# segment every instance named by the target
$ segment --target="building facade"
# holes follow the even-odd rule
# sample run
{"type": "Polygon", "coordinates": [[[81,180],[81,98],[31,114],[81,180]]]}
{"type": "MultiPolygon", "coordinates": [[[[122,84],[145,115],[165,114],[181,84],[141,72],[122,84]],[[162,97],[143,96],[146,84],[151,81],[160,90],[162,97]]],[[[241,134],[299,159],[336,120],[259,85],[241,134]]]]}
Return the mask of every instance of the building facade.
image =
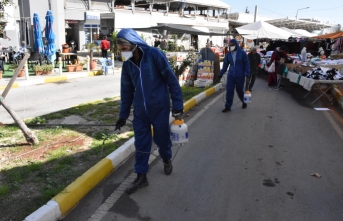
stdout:
{"type": "MultiPolygon", "coordinates": [[[[25,41],[29,47],[33,47],[34,42],[33,35],[33,13],[37,13],[40,17],[42,29],[43,30],[45,26],[45,15],[47,10],[51,10],[54,17],[54,30],[56,34],[56,46],[60,49],[62,44],[70,44],[71,40],[75,42],[76,50],[80,51],[84,50],[84,44],[91,42],[97,42],[101,37],[105,35],[109,36],[114,30],[119,30],[123,28],[143,28],[165,24],[182,25],[188,27],[192,27],[205,32],[224,33],[228,32],[228,11],[230,6],[219,0],[213,0],[209,2],[205,0],[190,0],[186,3],[181,0],[146,0],[142,1],[128,0],[24,0],[14,0],[16,5],[6,8],[8,15],[7,24],[5,30],[6,34],[11,40],[4,38],[0,38],[0,43],[5,47],[11,46],[18,48],[21,41],[25,41]]],[[[157,34],[153,32],[144,34],[147,36],[147,41],[153,41],[153,34],[157,34]]],[[[223,36],[218,37],[213,37],[212,42],[222,43],[223,36]]],[[[202,40],[200,47],[205,46],[206,40],[202,40]]],[[[200,38],[207,39],[209,36],[201,36],[200,38]]]]}

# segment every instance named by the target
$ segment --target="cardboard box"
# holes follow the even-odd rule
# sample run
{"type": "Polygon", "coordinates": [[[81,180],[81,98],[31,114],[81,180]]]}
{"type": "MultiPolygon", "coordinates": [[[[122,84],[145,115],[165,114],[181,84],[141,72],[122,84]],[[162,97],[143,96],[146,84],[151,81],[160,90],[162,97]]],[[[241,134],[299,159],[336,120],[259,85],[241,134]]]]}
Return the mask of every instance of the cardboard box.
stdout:
{"type": "Polygon", "coordinates": [[[286,66],[288,70],[293,72],[293,70],[297,67],[301,65],[299,64],[297,64],[287,63],[286,66]]]}

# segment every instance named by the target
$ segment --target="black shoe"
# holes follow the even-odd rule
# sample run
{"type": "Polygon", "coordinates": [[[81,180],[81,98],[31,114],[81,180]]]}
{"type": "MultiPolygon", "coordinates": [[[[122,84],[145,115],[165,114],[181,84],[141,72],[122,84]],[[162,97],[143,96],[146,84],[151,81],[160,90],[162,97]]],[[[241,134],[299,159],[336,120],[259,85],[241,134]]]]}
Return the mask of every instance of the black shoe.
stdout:
{"type": "Polygon", "coordinates": [[[246,109],[247,107],[247,103],[243,103],[242,106],[243,109],[246,109]]]}
{"type": "Polygon", "coordinates": [[[125,193],[131,194],[135,192],[138,188],[144,187],[149,185],[146,175],[147,174],[137,174],[137,177],[129,187],[125,190],[127,192],[125,193]]]}
{"type": "Polygon", "coordinates": [[[166,160],[168,161],[163,161],[164,163],[164,171],[166,175],[170,175],[172,172],[173,168],[171,160],[166,160]]]}
{"type": "Polygon", "coordinates": [[[231,108],[225,107],[226,108],[222,110],[223,113],[231,111],[231,108]]]}

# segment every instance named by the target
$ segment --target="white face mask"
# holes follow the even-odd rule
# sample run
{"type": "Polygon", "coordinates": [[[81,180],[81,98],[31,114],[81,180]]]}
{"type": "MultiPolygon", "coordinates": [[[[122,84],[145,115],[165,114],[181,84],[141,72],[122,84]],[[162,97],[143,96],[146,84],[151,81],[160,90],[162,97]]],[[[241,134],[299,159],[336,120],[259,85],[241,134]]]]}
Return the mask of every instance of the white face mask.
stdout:
{"type": "Polygon", "coordinates": [[[125,51],[121,52],[122,60],[122,61],[126,61],[133,57],[133,52],[136,48],[137,46],[131,51],[125,51]]]}
{"type": "Polygon", "coordinates": [[[230,46],[230,51],[234,51],[236,47],[234,46],[230,46]]]}

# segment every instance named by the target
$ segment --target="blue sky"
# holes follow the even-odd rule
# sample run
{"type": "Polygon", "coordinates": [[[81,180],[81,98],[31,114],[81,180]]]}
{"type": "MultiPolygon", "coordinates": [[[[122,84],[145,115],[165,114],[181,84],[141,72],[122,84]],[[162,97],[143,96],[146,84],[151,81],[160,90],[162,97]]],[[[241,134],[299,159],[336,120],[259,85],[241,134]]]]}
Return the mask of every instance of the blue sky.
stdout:
{"type": "Polygon", "coordinates": [[[339,24],[343,27],[343,1],[337,0],[328,0],[324,1],[314,0],[309,1],[307,0],[297,0],[277,1],[255,0],[240,1],[222,0],[223,1],[232,7],[231,13],[236,12],[244,12],[247,6],[251,14],[253,14],[255,9],[255,5],[259,6],[258,7],[258,14],[260,15],[273,17],[280,18],[286,18],[295,19],[296,14],[298,9],[309,7],[308,9],[298,10],[298,19],[305,18],[314,18],[326,23],[328,21],[333,24],[339,24]]]}

